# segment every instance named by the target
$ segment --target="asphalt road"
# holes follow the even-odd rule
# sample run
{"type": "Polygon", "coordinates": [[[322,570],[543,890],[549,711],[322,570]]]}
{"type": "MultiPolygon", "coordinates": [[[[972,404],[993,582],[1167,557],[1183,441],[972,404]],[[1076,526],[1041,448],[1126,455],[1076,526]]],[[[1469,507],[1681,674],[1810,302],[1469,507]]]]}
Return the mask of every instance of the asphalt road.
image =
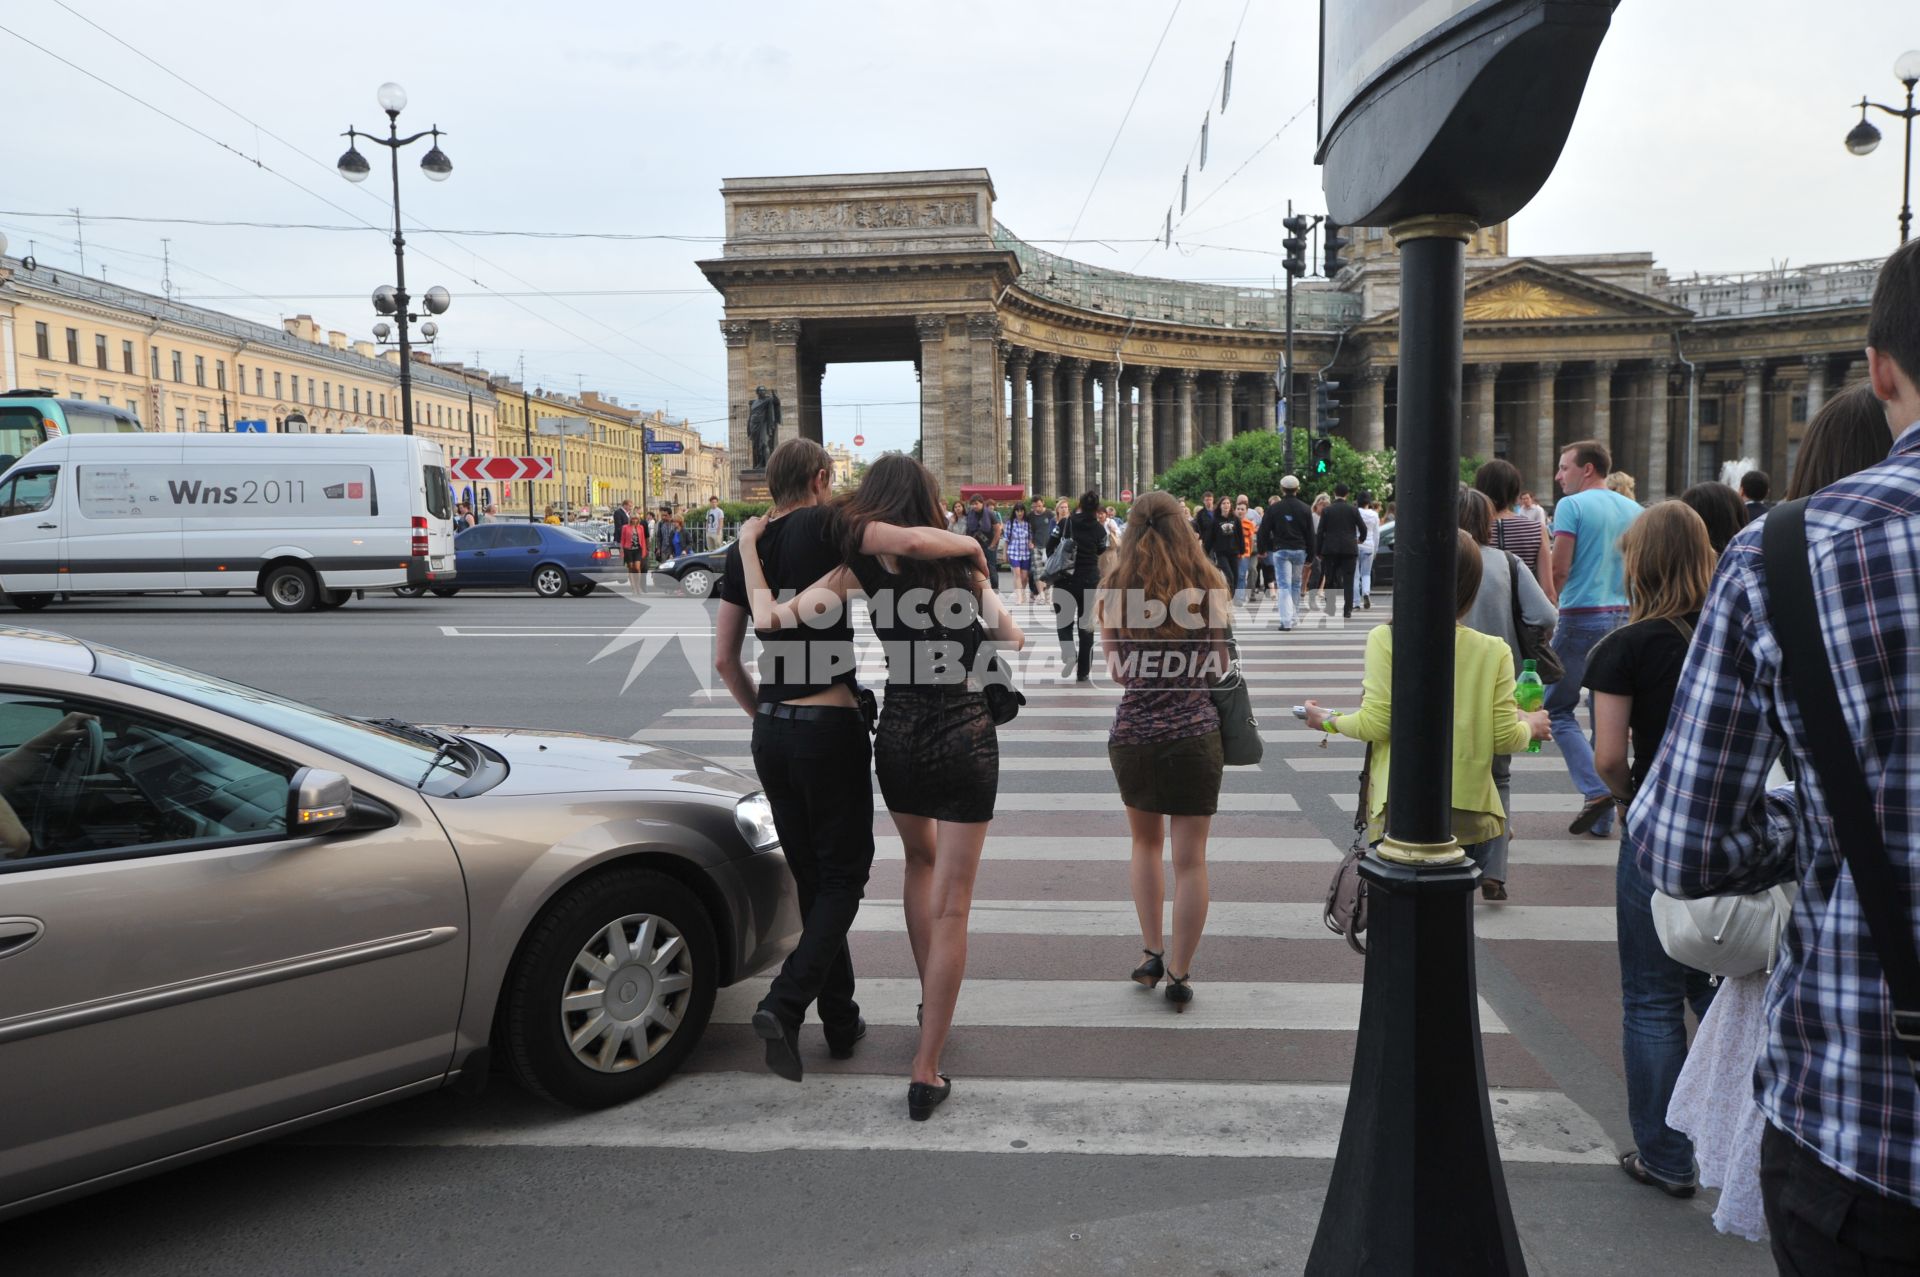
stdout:
{"type": "MultiPolygon", "coordinates": [[[[881,852],[852,945],[872,1034],[852,1061],[827,1061],[814,1028],[802,1036],[808,1081],[798,1088],[767,1078],[745,1021],[757,984],[724,991],[710,1030],[681,1077],[644,1101],[606,1114],[554,1113],[501,1083],[476,1100],[436,1094],[0,1225],[0,1271],[38,1274],[497,1273],[625,1267],[704,1273],[1298,1273],[1323,1200],[1351,1055],[1361,966],[1312,916],[1349,827],[1357,754],[1318,749],[1285,711],[1305,695],[1352,704],[1366,628],[1386,617],[1386,598],[1350,625],[1319,618],[1286,637],[1243,624],[1243,650],[1269,746],[1261,767],[1229,771],[1211,853],[1214,907],[1196,971],[1196,1005],[1180,1018],[1124,980],[1138,945],[1126,892],[1124,828],[1103,756],[1113,692],[1051,683],[1055,645],[1035,618],[1023,667],[1031,703],[1002,737],[1002,800],[976,894],[969,976],[947,1061],[956,1097],[926,1125],[907,1123],[900,1096],[912,1047],[913,966],[897,921],[901,866],[880,813],[881,852]]],[[[281,617],[255,599],[100,599],[4,618],[112,644],[351,713],[638,734],[740,764],[747,721],[704,679],[708,606],[662,597],[635,602],[620,592],[550,602],[516,595],[361,600],[336,613],[281,617]]],[[[1514,902],[1479,910],[1478,962],[1487,1069],[1516,1217],[1534,1274],[1770,1273],[1765,1248],[1714,1234],[1711,1193],[1678,1203],[1629,1182],[1612,1161],[1627,1146],[1611,921],[1613,843],[1562,833],[1574,801],[1550,751],[1517,768],[1514,902]]]]}

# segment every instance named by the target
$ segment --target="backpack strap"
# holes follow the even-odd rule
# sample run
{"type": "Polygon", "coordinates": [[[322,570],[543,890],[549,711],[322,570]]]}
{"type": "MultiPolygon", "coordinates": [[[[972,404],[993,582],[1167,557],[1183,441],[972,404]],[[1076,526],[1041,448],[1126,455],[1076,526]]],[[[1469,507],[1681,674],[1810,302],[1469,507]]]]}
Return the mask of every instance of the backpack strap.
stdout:
{"type": "Polygon", "coordinates": [[[1810,573],[1805,518],[1806,498],[1776,507],[1764,517],[1762,547],[1770,594],[1770,618],[1796,702],[1808,731],[1808,756],[1820,780],[1837,839],[1839,856],[1852,875],[1856,896],[1893,1002],[1893,1033],[1916,1071],[1920,1071],[1920,968],[1911,921],[1897,915],[1895,901],[1907,899],[1896,887],[1869,788],[1844,717],[1819,622],[1820,615],[1810,573]]]}

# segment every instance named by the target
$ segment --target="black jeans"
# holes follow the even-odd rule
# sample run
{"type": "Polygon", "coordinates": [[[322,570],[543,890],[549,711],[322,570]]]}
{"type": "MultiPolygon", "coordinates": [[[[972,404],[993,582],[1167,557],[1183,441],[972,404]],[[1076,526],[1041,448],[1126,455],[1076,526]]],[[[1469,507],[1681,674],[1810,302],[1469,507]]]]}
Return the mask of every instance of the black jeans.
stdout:
{"type": "Polygon", "coordinates": [[[1355,570],[1357,565],[1357,555],[1323,555],[1322,559],[1325,579],[1321,588],[1342,590],[1344,598],[1344,615],[1350,617],[1352,611],[1355,570]]]}
{"type": "Polygon", "coordinates": [[[859,1010],[853,996],[855,980],[846,939],[862,899],[874,856],[871,742],[858,710],[837,708],[828,720],[796,720],[756,716],[751,750],[797,890],[803,921],[802,937],[781,968],[761,1005],[792,1027],[803,1023],[809,1003],[818,1002],[818,1017],[830,1034],[851,1030],[859,1010]]]}
{"type": "Polygon", "coordinates": [[[1058,583],[1053,597],[1058,621],[1058,635],[1062,648],[1063,662],[1074,664],[1076,678],[1082,680],[1090,678],[1093,632],[1090,618],[1085,617],[1085,608],[1096,587],[1068,581],[1058,583]]]}
{"type": "Polygon", "coordinates": [[[1920,1207],[1886,1196],[1835,1171],[1789,1135],[1769,1123],[1761,1148],[1761,1183],[1772,1250],[1779,1273],[1793,1277],[1914,1277],[1920,1273],[1920,1207]]]}

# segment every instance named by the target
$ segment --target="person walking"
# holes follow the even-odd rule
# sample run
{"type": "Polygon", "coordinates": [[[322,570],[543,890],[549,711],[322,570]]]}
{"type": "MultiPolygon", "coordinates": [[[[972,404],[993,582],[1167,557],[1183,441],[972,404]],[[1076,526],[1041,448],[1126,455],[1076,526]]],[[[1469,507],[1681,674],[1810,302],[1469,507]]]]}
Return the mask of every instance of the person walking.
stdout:
{"type": "Polygon", "coordinates": [[[623,532],[625,527],[633,519],[631,499],[627,499],[614,504],[611,513],[613,540],[616,545],[624,546],[623,532]]]}
{"type": "Polygon", "coordinates": [[[1251,520],[1246,497],[1236,498],[1232,514],[1235,528],[1231,549],[1234,573],[1230,579],[1234,587],[1235,600],[1238,605],[1248,604],[1252,582],[1253,549],[1258,527],[1251,520]]]}
{"type": "Polygon", "coordinates": [[[1101,555],[1108,549],[1108,536],[1102,519],[1098,492],[1090,490],[1082,494],[1078,509],[1068,512],[1065,500],[1061,500],[1061,515],[1050,536],[1048,551],[1049,558],[1064,539],[1071,539],[1076,547],[1074,568],[1064,580],[1053,582],[1058,636],[1062,647],[1062,680],[1071,671],[1077,684],[1091,683],[1091,657],[1095,623],[1089,606],[1102,574],[1101,555]]]}
{"type": "MultiPolygon", "coordinates": [[[[1557,612],[1530,572],[1513,553],[1496,548],[1491,544],[1494,520],[1492,502],[1476,488],[1463,488],[1459,500],[1459,527],[1479,544],[1482,572],[1480,588],[1462,622],[1468,629],[1506,642],[1515,671],[1522,669],[1525,660],[1514,621],[1516,592],[1522,622],[1551,634],[1557,622],[1557,612]]],[[[1511,819],[1499,834],[1478,845],[1476,859],[1482,869],[1481,894],[1488,901],[1499,902],[1509,900],[1508,854],[1512,835],[1511,819]]],[[[1494,753],[1491,771],[1502,809],[1511,812],[1511,763],[1508,754],[1494,753]]]]}
{"type": "Polygon", "coordinates": [[[631,501],[626,501],[616,509],[616,516],[625,513],[625,520],[616,519],[616,538],[621,550],[623,564],[627,573],[630,590],[635,598],[639,597],[643,590],[648,547],[644,522],[632,516],[631,501]]]}
{"type": "MultiPolygon", "coordinates": [[[[750,1019],[770,1070],[792,1082],[803,1080],[797,1035],[810,1005],[816,1005],[831,1054],[845,1058],[866,1031],[854,998],[855,978],[846,943],[874,858],[871,746],[855,693],[856,657],[848,609],[802,615],[774,601],[780,593],[806,588],[844,566],[831,510],[832,460],[818,443],[797,437],[780,444],[768,459],[766,478],[774,509],[752,521],[728,555],[721,577],[716,625],[716,669],[736,704],[753,719],[751,755],[797,888],[802,917],[802,934],[750,1019]],[[757,682],[745,669],[740,655],[750,621],[762,645],[757,682]]],[[[925,558],[958,558],[977,562],[977,545],[932,527],[906,528],[876,522],[869,523],[858,544],[863,553],[925,558]]]]}
{"type": "Polygon", "coordinates": [[[1198,538],[1204,554],[1211,559],[1217,510],[1214,493],[1209,490],[1202,493],[1198,509],[1193,515],[1191,524],[1198,538]]]}
{"type": "Polygon", "coordinates": [[[1097,608],[1108,675],[1124,689],[1109,732],[1108,755],[1131,830],[1130,881],[1146,958],[1129,977],[1150,990],[1167,978],[1166,1000],[1179,1012],[1193,1001],[1192,967],[1210,904],[1205,851],[1222,781],[1224,758],[1219,716],[1208,688],[1228,672],[1227,640],[1234,613],[1226,582],[1191,533],[1179,502],[1166,492],[1149,492],[1132,506],[1119,548],[1102,579],[1097,608]],[[1171,835],[1175,898],[1171,946],[1164,935],[1165,891],[1164,849],[1171,835]],[[1204,611],[1183,602],[1203,593],[1204,611]],[[1143,624],[1157,612],[1159,624],[1143,624]]]}
{"type": "Polygon", "coordinates": [[[1739,481],[1739,490],[1749,522],[1755,521],[1770,508],[1767,497],[1771,487],[1770,477],[1763,471],[1752,469],[1744,473],[1739,481]]]}
{"type": "Polygon", "coordinates": [[[1773,1255],[1782,1274],[1920,1273],[1920,1006],[1910,986],[1920,981],[1920,838],[1911,815],[1920,747],[1909,725],[1919,701],[1912,638],[1920,629],[1920,391],[1920,240],[1896,249],[1881,269],[1866,328],[1868,380],[1896,439],[1887,459],[1764,518],[1735,537],[1718,566],[1680,682],[1664,742],[1628,814],[1630,849],[1654,888],[1683,899],[1753,891],[1796,880],[1798,892],[1766,997],[1769,1031],[1753,1084],[1768,1125],[1762,1136],[1759,1173],[1773,1255]],[[1785,749],[1797,779],[1792,791],[1766,791],[1769,768],[1785,749]],[[1783,807],[1791,816],[1794,838],[1767,839],[1766,815],[1783,807]],[[1785,605],[1788,590],[1813,594],[1818,604],[1785,605]],[[1846,799],[1829,784],[1847,785],[1857,796],[1846,799]]]}
{"type": "Polygon", "coordinates": [[[1566,496],[1554,508],[1553,570],[1560,617],[1554,646],[1565,672],[1563,678],[1548,689],[1545,707],[1553,722],[1555,740],[1584,805],[1568,826],[1571,833],[1611,834],[1614,800],[1593,767],[1592,747],[1577,720],[1589,651],[1598,641],[1628,620],[1628,602],[1619,546],[1620,536],[1642,512],[1638,505],[1604,486],[1612,458],[1604,444],[1587,439],[1568,446],[1561,455],[1555,476],[1566,496]]]}
{"type": "MultiPolygon", "coordinates": [[[[1355,575],[1360,548],[1365,536],[1366,528],[1357,508],[1348,501],[1349,486],[1342,482],[1335,485],[1333,500],[1322,513],[1318,522],[1316,554],[1325,566],[1326,587],[1341,590],[1343,597],[1343,616],[1350,619],[1353,610],[1355,575]]],[[[1330,616],[1332,604],[1328,601],[1327,608],[1330,616]]]]}
{"type": "Polygon", "coordinates": [[[1022,502],[1016,504],[1005,524],[1005,541],[1006,555],[1014,580],[1014,603],[1019,604],[1028,600],[1028,586],[1032,544],[1027,505],[1022,502]]]}
{"type": "MultiPolygon", "coordinates": [[[[1451,784],[1452,834],[1471,858],[1480,859],[1479,846],[1504,831],[1506,811],[1493,781],[1492,756],[1523,750],[1530,740],[1549,738],[1552,729],[1545,711],[1521,712],[1514,697],[1515,676],[1509,647],[1502,640],[1465,628],[1464,620],[1480,591],[1482,572],[1480,545],[1465,531],[1456,533],[1456,629],[1454,633],[1453,739],[1451,784]]],[[[1312,698],[1305,702],[1305,725],[1310,729],[1370,743],[1367,790],[1369,838],[1376,843],[1385,836],[1385,813],[1391,764],[1393,630],[1382,624],[1369,631],[1365,652],[1362,699],[1357,712],[1329,711],[1312,698]]]]}
{"type": "Polygon", "coordinates": [[[1492,544],[1499,549],[1515,554],[1534,576],[1550,603],[1557,603],[1558,596],[1553,581],[1551,545],[1544,518],[1537,505],[1529,507],[1520,505],[1522,498],[1531,501],[1531,493],[1521,493],[1521,474],[1510,462],[1496,458],[1481,465],[1475,472],[1473,486],[1489,498],[1495,514],[1492,544]]]}
{"type": "Polygon", "coordinates": [[[1050,596],[1051,586],[1042,577],[1044,550],[1050,540],[1054,518],[1043,499],[1036,497],[1029,506],[1028,521],[1031,562],[1029,572],[1032,602],[1041,603],[1050,596]]]}
{"type": "Polygon", "coordinates": [[[1306,569],[1306,590],[1316,592],[1316,601],[1321,610],[1325,611],[1326,565],[1318,556],[1318,532],[1322,515],[1332,502],[1331,493],[1322,492],[1316,495],[1310,510],[1312,532],[1306,569]]]}
{"type": "Polygon", "coordinates": [[[979,544],[988,567],[987,572],[989,588],[997,588],[997,563],[1000,542],[1003,534],[1003,521],[997,510],[988,505],[981,496],[975,495],[968,503],[961,529],[979,544]]]}
{"type": "Polygon", "coordinates": [[[1242,539],[1239,521],[1235,516],[1233,498],[1223,493],[1216,501],[1213,517],[1209,526],[1211,539],[1206,548],[1212,561],[1221,573],[1231,592],[1237,588],[1238,558],[1242,539]]]}
{"type": "Polygon", "coordinates": [[[724,542],[725,514],[717,495],[710,497],[710,502],[704,516],[705,543],[703,548],[709,552],[718,549],[724,542]]]}
{"type": "Polygon", "coordinates": [[[1363,608],[1371,609],[1372,567],[1380,546],[1380,516],[1371,493],[1363,490],[1358,494],[1357,507],[1365,529],[1365,534],[1360,544],[1356,572],[1356,590],[1360,597],[1363,608]]]}
{"type": "Polygon", "coordinates": [[[1259,545],[1271,559],[1276,597],[1276,627],[1284,632],[1295,628],[1301,608],[1305,568],[1313,527],[1313,514],[1298,497],[1299,479],[1288,474],[1281,479],[1282,495],[1271,504],[1261,524],[1259,545]]]}

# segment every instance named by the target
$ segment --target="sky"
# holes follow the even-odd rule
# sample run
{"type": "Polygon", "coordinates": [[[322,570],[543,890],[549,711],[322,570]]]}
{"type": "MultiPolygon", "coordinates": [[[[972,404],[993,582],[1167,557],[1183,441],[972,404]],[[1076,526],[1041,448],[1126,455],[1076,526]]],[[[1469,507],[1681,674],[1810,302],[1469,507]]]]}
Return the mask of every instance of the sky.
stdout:
{"type": "MultiPolygon", "coordinates": [[[[595,389],[642,408],[662,408],[724,438],[726,413],[720,304],[695,264],[720,252],[722,178],[986,166],[996,186],[995,216],[1021,238],[1101,266],[1181,279],[1266,285],[1276,279],[1284,204],[1320,212],[1320,171],[1313,165],[1318,7],[1312,0],[986,0],[945,6],[737,1],[722,5],[329,4],[216,0],[15,0],[0,10],[10,112],[0,223],[12,254],[75,270],[77,207],[88,274],[158,293],[164,237],[175,296],[268,323],[300,312],[363,339],[376,319],[365,297],[392,275],[385,151],[364,146],[376,174],[357,188],[333,172],[347,128],[383,125],[374,92],[387,79],[408,91],[403,130],[439,125],[454,174],[436,185],[403,154],[401,203],[409,232],[408,284],[452,291],[436,354],[562,390],[595,389]],[[115,218],[170,218],[352,227],[324,230],[164,224],[115,218]],[[662,238],[578,239],[440,231],[581,232],[662,238]],[[1219,77],[1230,43],[1235,49],[1231,99],[1220,111],[1219,77]],[[1211,108],[1207,165],[1198,167],[1197,134],[1211,108]],[[1156,243],[1170,205],[1175,205],[1174,248],[1156,243]],[[1191,167],[1187,214],[1177,210],[1181,170],[1191,167]]],[[[1901,175],[1899,122],[1876,115],[1887,142],[1863,160],[1842,147],[1862,94],[1895,104],[1894,59],[1920,44],[1920,4],[1904,0],[1625,0],[1599,53],[1580,114],[1552,179],[1510,227],[1515,254],[1650,251],[1674,275],[1879,257],[1895,246],[1901,175]]],[[[824,384],[827,441],[904,449],[915,439],[917,384],[908,365],[834,366],[824,384]]]]}

